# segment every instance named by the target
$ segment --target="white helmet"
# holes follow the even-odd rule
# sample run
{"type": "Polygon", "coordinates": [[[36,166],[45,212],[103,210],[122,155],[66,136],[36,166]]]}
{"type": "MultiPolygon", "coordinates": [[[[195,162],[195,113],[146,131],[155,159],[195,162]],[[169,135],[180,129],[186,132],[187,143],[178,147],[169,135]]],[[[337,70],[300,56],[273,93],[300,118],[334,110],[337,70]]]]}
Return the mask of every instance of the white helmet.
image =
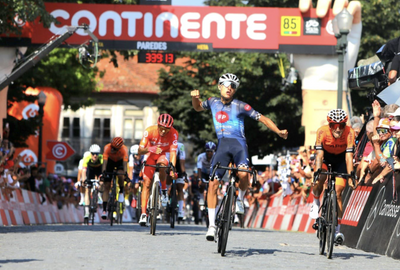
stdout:
{"type": "Polygon", "coordinates": [[[138,154],[139,145],[135,144],[136,145],[131,146],[130,150],[131,152],[131,154],[136,155],[138,154]]]}
{"type": "MultiPolygon", "coordinates": [[[[239,87],[240,83],[239,78],[235,75],[231,73],[225,73],[227,74],[223,74],[219,79],[218,83],[220,84],[224,84],[226,82],[230,82],[232,84],[232,88],[235,89],[237,89],[239,87]]],[[[226,84],[225,86],[227,86],[226,84]]]]}
{"type": "Polygon", "coordinates": [[[89,152],[94,153],[95,153],[99,154],[101,151],[101,149],[99,145],[95,144],[94,144],[90,146],[89,151],[89,152]]]}

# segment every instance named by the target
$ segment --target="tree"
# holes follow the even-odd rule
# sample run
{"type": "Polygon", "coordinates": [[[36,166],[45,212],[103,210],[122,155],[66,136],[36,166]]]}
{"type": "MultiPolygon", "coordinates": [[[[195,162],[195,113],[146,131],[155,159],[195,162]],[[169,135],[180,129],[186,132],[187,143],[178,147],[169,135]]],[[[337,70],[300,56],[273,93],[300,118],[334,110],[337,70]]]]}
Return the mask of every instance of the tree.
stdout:
{"type": "MultiPolygon", "coordinates": [[[[59,90],[63,96],[64,106],[73,110],[76,110],[83,106],[93,105],[93,101],[90,97],[93,91],[99,90],[96,85],[98,77],[102,77],[105,71],[100,71],[96,68],[92,69],[87,69],[80,64],[78,58],[78,52],[77,48],[72,46],[69,48],[61,48],[55,49],[51,52],[34,67],[24,74],[11,85],[9,86],[8,97],[8,107],[12,105],[12,102],[25,100],[34,101],[37,97],[27,96],[23,92],[27,87],[48,86],[59,90]]],[[[10,33],[19,34],[19,29],[14,22],[14,14],[18,14],[19,18],[25,21],[33,22],[38,17],[40,17],[39,21],[43,26],[48,28],[52,22],[57,23],[55,19],[46,11],[42,0],[29,1],[19,0],[8,0],[4,3],[5,9],[0,9],[0,14],[2,21],[6,21],[8,24],[0,24],[1,33],[10,33]]],[[[34,135],[40,122],[39,117],[32,118],[28,120],[20,120],[8,115],[7,122],[10,123],[10,135],[16,147],[21,147],[26,146],[25,141],[30,135],[34,135]]],[[[136,4],[137,0],[126,0],[122,1],[106,0],[97,0],[95,1],[86,1],[86,3],[121,4],[136,4]]],[[[115,51],[104,51],[103,57],[113,56],[110,61],[113,61],[116,67],[115,51]]],[[[126,59],[134,54],[129,51],[125,51],[121,53],[124,54],[126,59]]],[[[32,53],[38,48],[32,47],[27,50],[26,56],[32,53]]],[[[76,3],[81,2],[75,0],[63,1],[64,2],[76,3]]],[[[62,1],[49,0],[46,2],[60,2],[62,1]]]]}

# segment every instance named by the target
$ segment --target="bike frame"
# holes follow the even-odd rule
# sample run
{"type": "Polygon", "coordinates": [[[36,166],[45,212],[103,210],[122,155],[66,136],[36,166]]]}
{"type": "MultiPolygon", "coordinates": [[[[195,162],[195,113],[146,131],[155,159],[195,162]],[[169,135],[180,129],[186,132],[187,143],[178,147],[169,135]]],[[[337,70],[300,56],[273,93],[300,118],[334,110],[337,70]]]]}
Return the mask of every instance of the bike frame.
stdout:
{"type": "Polygon", "coordinates": [[[332,258],[333,249],[335,237],[335,233],[336,227],[338,223],[338,217],[337,206],[338,208],[336,189],[335,187],[336,177],[339,176],[347,178],[351,176],[354,182],[354,176],[347,174],[343,173],[339,173],[332,171],[332,167],[329,163],[328,167],[328,171],[324,172],[317,172],[314,178],[314,184],[319,175],[326,175],[328,179],[327,180],[328,185],[324,192],[322,204],[320,208],[320,217],[317,218],[316,222],[318,229],[317,235],[319,239],[319,254],[324,255],[325,243],[327,248],[327,258],[330,259],[332,258]]]}
{"type": "Polygon", "coordinates": [[[149,199],[147,204],[147,208],[149,213],[150,225],[150,234],[155,235],[156,229],[157,216],[159,211],[160,199],[161,187],[160,183],[159,170],[161,168],[166,168],[168,174],[170,169],[172,169],[175,174],[175,170],[171,163],[170,162],[168,166],[163,166],[158,164],[154,165],[147,164],[145,160],[142,165],[142,169],[146,166],[157,168],[156,169],[153,176],[153,181],[150,193],[149,199]]]}
{"type": "Polygon", "coordinates": [[[217,228],[216,232],[217,238],[214,238],[216,242],[218,238],[218,252],[223,256],[225,255],[226,247],[228,239],[229,231],[232,227],[233,222],[235,213],[236,192],[236,187],[235,185],[237,181],[236,175],[239,171],[253,174],[253,180],[252,185],[254,185],[256,179],[256,172],[253,167],[250,170],[246,169],[242,169],[235,167],[229,167],[221,166],[219,161],[213,168],[213,171],[211,177],[211,181],[213,181],[216,173],[217,169],[222,169],[229,170],[232,172],[229,179],[229,183],[225,194],[216,215],[216,224],[217,228]]]}

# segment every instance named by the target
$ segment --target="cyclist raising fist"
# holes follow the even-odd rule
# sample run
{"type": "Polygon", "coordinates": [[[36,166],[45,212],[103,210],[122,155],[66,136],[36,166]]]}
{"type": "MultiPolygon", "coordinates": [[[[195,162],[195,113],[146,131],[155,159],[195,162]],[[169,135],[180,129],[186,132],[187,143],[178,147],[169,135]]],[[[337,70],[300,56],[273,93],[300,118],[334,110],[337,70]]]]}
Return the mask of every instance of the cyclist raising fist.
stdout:
{"type": "MultiPolygon", "coordinates": [[[[218,161],[223,166],[228,166],[232,160],[239,168],[245,169],[249,167],[249,159],[246,140],[244,133],[244,118],[249,117],[260,122],[286,140],[288,134],[287,130],[281,130],[268,118],[256,111],[249,105],[233,98],[240,84],[238,77],[231,73],[226,73],[219,78],[218,85],[220,92],[220,97],[212,97],[202,102],[200,98],[199,90],[195,90],[191,91],[192,101],[193,108],[198,112],[210,109],[212,113],[213,120],[218,139],[218,147],[212,162],[213,167],[218,161]]],[[[218,181],[210,181],[209,184],[207,200],[208,204],[209,220],[209,228],[205,238],[210,241],[214,241],[215,229],[215,217],[216,213],[218,181]]],[[[239,196],[236,202],[236,213],[243,214],[244,210],[243,199],[249,184],[248,172],[237,172],[240,180],[239,187],[239,196]]],[[[221,180],[226,170],[220,169],[219,168],[216,173],[215,180],[221,180]]]]}

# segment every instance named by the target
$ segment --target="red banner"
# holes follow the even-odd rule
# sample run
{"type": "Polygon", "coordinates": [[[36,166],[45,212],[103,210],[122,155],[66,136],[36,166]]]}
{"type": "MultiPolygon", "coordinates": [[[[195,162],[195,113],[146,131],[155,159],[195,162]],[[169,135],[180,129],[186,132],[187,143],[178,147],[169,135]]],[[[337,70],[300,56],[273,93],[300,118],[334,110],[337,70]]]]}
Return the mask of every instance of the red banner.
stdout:
{"type": "MultiPolygon", "coordinates": [[[[77,26],[86,23],[92,32],[100,39],[100,47],[112,49],[125,49],[175,51],[181,50],[200,51],[228,51],[292,52],[313,54],[320,53],[333,54],[336,41],[332,31],[331,21],[333,17],[332,13],[322,19],[318,19],[315,13],[315,9],[303,14],[296,8],[261,8],[239,7],[193,7],[171,6],[84,4],[46,3],[46,10],[59,21],[61,25],[52,24],[49,29],[43,29],[41,24],[36,23],[33,27],[32,44],[39,44],[46,43],[54,35],[63,33],[65,26],[77,26]]],[[[71,44],[81,44],[91,38],[82,30],[78,30],[67,42],[71,44]]]]}
{"type": "MultiPolygon", "coordinates": [[[[63,100],[62,96],[58,90],[48,87],[42,87],[38,88],[29,88],[26,90],[26,94],[33,95],[38,95],[41,90],[47,95],[45,106],[43,108],[44,112],[43,119],[43,126],[42,130],[43,140],[42,145],[43,149],[42,153],[42,160],[47,162],[47,171],[54,174],[54,169],[55,161],[49,161],[43,160],[43,155],[50,150],[46,144],[46,141],[52,141],[57,140],[59,128],[59,122],[63,100]]],[[[19,165],[22,167],[29,166],[38,162],[38,135],[31,135],[26,142],[29,148],[16,148],[16,155],[22,155],[22,160],[19,165]]],[[[32,103],[23,100],[22,102],[14,103],[7,113],[19,119],[27,119],[36,116],[38,113],[39,107],[36,102],[32,103]]]]}

